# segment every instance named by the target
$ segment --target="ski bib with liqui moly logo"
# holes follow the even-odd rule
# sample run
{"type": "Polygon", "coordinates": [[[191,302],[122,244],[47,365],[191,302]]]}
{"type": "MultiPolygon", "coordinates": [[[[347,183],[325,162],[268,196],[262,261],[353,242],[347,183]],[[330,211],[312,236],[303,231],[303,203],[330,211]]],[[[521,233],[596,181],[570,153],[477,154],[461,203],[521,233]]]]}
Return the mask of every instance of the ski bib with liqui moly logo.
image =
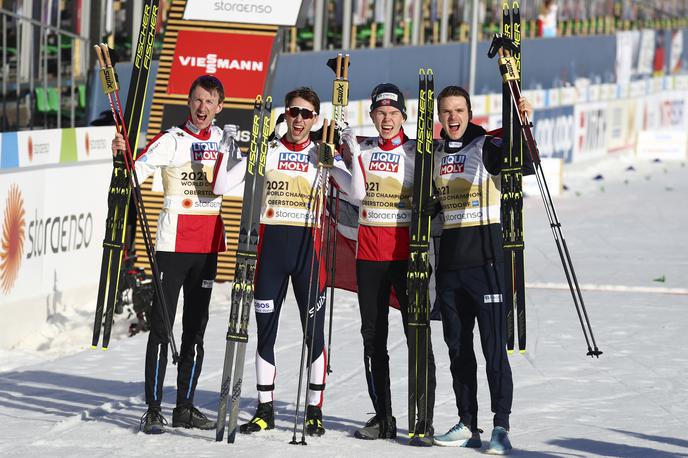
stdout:
{"type": "MultiPolygon", "coordinates": [[[[270,225],[311,226],[314,212],[313,187],[317,172],[317,144],[310,141],[303,144],[292,144],[281,140],[271,142],[267,155],[264,191],[264,199],[262,205],[260,223],[270,225]]],[[[349,173],[338,155],[334,162],[334,167],[344,170],[347,175],[349,173]]]]}
{"type": "Polygon", "coordinates": [[[413,173],[416,141],[408,140],[395,146],[386,144],[381,146],[377,138],[370,138],[361,143],[361,154],[359,158],[365,176],[366,196],[359,207],[359,223],[367,226],[400,227],[409,226],[411,219],[411,201],[413,182],[413,173]]]}
{"type": "Polygon", "coordinates": [[[164,191],[163,207],[160,214],[156,239],[156,250],[161,251],[190,252],[201,253],[225,251],[224,227],[220,217],[222,197],[212,193],[213,170],[219,155],[219,147],[223,133],[219,127],[211,126],[200,131],[189,120],[185,125],[171,128],[155,137],[136,161],[136,168],[141,183],[159,167],[164,191]]]}
{"type": "Polygon", "coordinates": [[[496,223],[500,223],[500,177],[491,175],[483,165],[482,149],[486,137],[480,136],[472,141],[467,145],[463,145],[461,141],[455,141],[447,140],[440,143],[434,154],[434,180],[438,193],[444,215],[444,229],[475,226],[496,223]]]}

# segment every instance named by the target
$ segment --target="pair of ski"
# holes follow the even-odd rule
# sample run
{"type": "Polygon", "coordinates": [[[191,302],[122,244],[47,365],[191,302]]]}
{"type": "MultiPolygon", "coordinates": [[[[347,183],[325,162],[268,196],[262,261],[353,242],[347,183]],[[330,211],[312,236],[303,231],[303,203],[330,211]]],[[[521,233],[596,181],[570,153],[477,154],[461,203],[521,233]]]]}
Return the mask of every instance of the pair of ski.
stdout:
{"type": "MultiPolygon", "coordinates": [[[[127,191],[133,192],[133,200],[137,217],[140,223],[146,251],[152,272],[154,290],[157,297],[156,303],[160,309],[161,318],[171,347],[173,364],[177,362],[178,354],[165,301],[158,266],[156,261],[152,236],[150,230],[139,183],[134,164],[134,155],[131,148],[131,143],[126,126],[124,113],[119,95],[118,78],[111,60],[109,48],[104,44],[94,46],[101,68],[100,74],[104,92],[108,98],[117,131],[122,134],[126,147],[126,151],[118,151],[114,161],[116,167],[119,160],[124,166],[123,170],[113,170],[113,176],[118,175],[118,180],[127,178],[127,191]]],[[[97,344],[97,334],[100,329],[99,325],[102,318],[102,307],[97,307],[94,328],[94,349],[97,344]]],[[[113,299],[106,314],[106,322],[108,334],[106,336],[109,340],[109,334],[114,304],[113,299]]],[[[121,263],[121,253],[122,245],[118,244],[119,251],[118,270],[121,263]]],[[[114,291],[116,290],[120,275],[116,272],[117,279],[115,280],[114,291]]],[[[114,254],[110,253],[110,261],[114,260],[114,254]]],[[[126,221],[126,207],[123,216],[126,221]]],[[[123,193],[129,199],[128,193],[123,193]]],[[[108,248],[114,247],[103,244],[108,248]]],[[[103,348],[107,348],[104,341],[103,348]]]]}
{"type": "Polygon", "coordinates": [[[154,289],[172,349],[172,361],[177,362],[178,356],[168,317],[154,255],[154,249],[138,181],[133,164],[138,145],[155,39],[159,0],[149,0],[144,6],[125,111],[122,110],[117,75],[107,46],[102,44],[94,46],[101,66],[101,83],[108,98],[117,130],[124,136],[127,146],[126,151],[120,151],[113,159],[113,170],[108,195],[108,210],[106,220],[106,232],[103,244],[103,252],[91,347],[97,348],[102,333],[102,349],[106,350],[109,344],[116,300],[119,294],[123,253],[127,235],[127,226],[130,222],[129,207],[133,191],[133,198],[152,270],[154,289]]]}
{"type": "Polygon", "coordinates": [[[570,255],[542,168],[538,149],[532,131],[532,125],[527,115],[519,112],[518,103],[521,98],[520,86],[521,76],[521,43],[519,2],[503,2],[503,21],[502,34],[495,35],[488,52],[490,59],[499,53],[499,67],[503,80],[503,143],[505,150],[502,172],[502,226],[506,259],[506,293],[504,298],[507,311],[507,348],[511,353],[514,348],[514,307],[516,311],[519,351],[525,353],[526,341],[526,332],[523,223],[522,210],[523,141],[524,137],[534,169],[537,182],[577,314],[587,346],[587,356],[599,357],[602,353],[597,346],[570,255]]]}
{"type": "Polygon", "coordinates": [[[216,434],[216,441],[223,441],[226,426],[228,430],[228,443],[234,443],[236,435],[238,414],[243,375],[246,347],[248,340],[248,325],[254,297],[254,279],[256,267],[261,205],[263,197],[263,192],[270,125],[270,117],[273,100],[269,96],[264,100],[259,96],[255,99],[252,121],[251,134],[246,171],[234,277],[234,283],[232,289],[229,322],[226,337],[226,346],[220,390],[216,434]],[[226,419],[229,405],[229,421],[226,419]]]}
{"type": "MultiPolygon", "coordinates": [[[[517,109],[511,100],[509,83],[504,82],[502,89],[502,110],[503,146],[505,153],[503,159],[501,173],[501,216],[503,243],[505,258],[505,288],[503,299],[506,307],[507,341],[507,349],[509,353],[514,351],[515,344],[516,322],[518,335],[518,348],[521,353],[525,352],[526,344],[525,274],[523,226],[523,197],[522,188],[523,166],[523,149],[521,132],[522,128],[517,109]]],[[[515,84],[520,85],[521,52],[520,9],[517,0],[510,3],[503,2],[502,17],[502,37],[511,42],[511,51],[514,63],[515,84]]]]}
{"type": "Polygon", "coordinates": [[[408,296],[408,383],[408,412],[410,445],[430,445],[426,436],[429,425],[427,416],[428,406],[428,384],[430,336],[430,308],[429,281],[431,272],[429,255],[431,218],[429,209],[425,207],[431,205],[433,188],[433,143],[434,77],[431,69],[420,69],[419,74],[419,87],[416,152],[415,158],[412,217],[410,229],[409,262],[407,278],[408,296]]]}

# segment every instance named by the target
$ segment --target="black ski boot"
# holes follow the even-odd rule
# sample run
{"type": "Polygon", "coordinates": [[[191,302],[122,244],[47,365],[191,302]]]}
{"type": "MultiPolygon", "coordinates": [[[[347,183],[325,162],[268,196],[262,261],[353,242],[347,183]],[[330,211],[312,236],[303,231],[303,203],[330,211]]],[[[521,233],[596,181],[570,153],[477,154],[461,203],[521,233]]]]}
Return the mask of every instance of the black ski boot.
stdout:
{"type": "Polygon", "coordinates": [[[408,445],[415,446],[422,446],[429,447],[433,445],[434,439],[434,430],[433,425],[424,421],[420,421],[415,426],[413,434],[409,434],[410,438],[408,445]]]}
{"type": "Polygon", "coordinates": [[[397,437],[396,422],[395,417],[391,416],[382,418],[381,421],[377,415],[369,420],[364,427],[357,430],[354,434],[355,438],[367,440],[384,439],[393,439],[397,437]]]}
{"type": "Polygon", "coordinates": [[[306,433],[310,436],[321,436],[325,433],[325,429],[323,425],[322,418],[322,412],[320,407],[313,405],[308,405],[306,411],[306,433]]]}
{"type": "Polygon", "coordinates": [[[211,430],[216,428],[216,422],[212,421],[205,415],[192,405],[182,405],[173,409],[172,422],[172,427],[197,428],[203,430],[211,430]]]}
{"type": "Polygon", "coordinates": [[[164,425],[168,424],[166,420],[161,413],[160,407],[149,407],[148,409],[141,418],[140,423],[140,430],[147,434],[161,434],[165,432],[164,425]]]}
{"type": "Polygon", "coordinates": [[[247,423],[240,426],[239,431],[244,434],[249,434],[263,430],[269,430],[274,428],[274,419],[273,402],[259,403],[254,417],[247,423]]]}

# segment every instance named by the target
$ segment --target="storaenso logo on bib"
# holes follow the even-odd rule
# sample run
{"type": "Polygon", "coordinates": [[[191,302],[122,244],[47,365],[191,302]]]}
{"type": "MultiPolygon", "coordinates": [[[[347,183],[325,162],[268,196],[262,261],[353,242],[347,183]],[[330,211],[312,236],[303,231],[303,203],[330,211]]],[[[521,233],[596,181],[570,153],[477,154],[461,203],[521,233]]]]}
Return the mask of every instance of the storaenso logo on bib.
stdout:
{"type": "Polygon", "coordinates": [[[369,167],[369,171],[380,171],[396,173],[398,171],[400,159],[400,155],[392,153],[384,152],[374,152],[371,156],[369,167]]]}
{"type": "Polygon", "coordinates": [[[192,144],[192,161],[213,160],[217,160],[218,154],[219,146],[217,142],[197,142],[192,144]]]}
{"type": "Polygon", "coordinates": [[[254,305],[256,314],[257,313],[270,313],[274,312],[274,304],[273,300],[254,300],[254,305]]]}
{"type": "Polygon", "coordinates": [[[302,172],[306,172],[308,169],[309,158],[308,154],[292,152],[280,152],[279,155],[278,170],[288,170],[302,172]]]}

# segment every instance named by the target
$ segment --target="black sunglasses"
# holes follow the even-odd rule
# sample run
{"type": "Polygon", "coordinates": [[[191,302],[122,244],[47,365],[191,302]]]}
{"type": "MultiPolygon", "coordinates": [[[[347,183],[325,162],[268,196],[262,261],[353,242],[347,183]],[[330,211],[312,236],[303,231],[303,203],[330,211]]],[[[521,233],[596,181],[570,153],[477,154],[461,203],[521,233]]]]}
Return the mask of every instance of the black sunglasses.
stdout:
{"type": "Polygon", "coordinates": [[[290,117],[295,118],[300,114],[303,119],[310,119],[318,114],[316,112],[306,108],[295,106],[290,107],[286,108],[286,112],[290,117]]]}

